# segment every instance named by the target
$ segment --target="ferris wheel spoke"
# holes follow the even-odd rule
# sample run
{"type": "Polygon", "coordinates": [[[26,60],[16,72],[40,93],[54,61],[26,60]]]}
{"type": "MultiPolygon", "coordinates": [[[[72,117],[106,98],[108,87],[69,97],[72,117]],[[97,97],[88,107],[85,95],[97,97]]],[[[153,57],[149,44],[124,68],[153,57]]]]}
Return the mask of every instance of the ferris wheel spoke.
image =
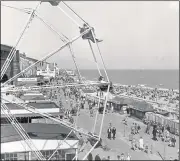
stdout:
{"type": "Polygon", "coordinates": [[[62,2],[63,4],[75,14],[79,19],[83,21],[83,23],[84,23],[89,27],[90,27],[88,23],[80,16],[68,5],[63,1],[62,2]]]}
{"type": "Polygon", "coordinates": [[[54,51],[48,54],[40,60],[31,65],[16,75],[1,85],[1,87],[2,87],[7,84],[11,82],[16,79],[24,73],[28,71],[30,69],[31,69],[40,62],[41,62],[49,58],[55,54],[60,51],[64,48],[78,39],[88,32],[90,29],[87,29],[87,30],[80,34],[79,36],[75,37],[70,41],[66,43],[54,51]]]}
{"type": "Polygon", "coordinates": [[[1,6],[7,7],[13,9],[17,10],[24,13],[29,14],[31,13],[31,9],[21,8],[7,5],[1,3],[1,6]]]}
{"type": "Polygon", "coordinates": [[[16,41],[15,45],[12,48],[9,54],[8,55],[8,56],[1,69],[1,79],[2,79],[10,64],[14,57],[16,53],[16,49],[22,38],[25,32],[28,28],[34,17],[34,13],[36,9],[37,10],[40,6],[41,2],[39,3],[38,3],[34,10],[33,9],[30,15],[27,22],[26,23],[24,28],[23,26],[23,29],[20,35],[16,41]]]}
{"type": "MultiPolygon", "coordinates": [[[[45,19],[39,16],[39,13],[38,15],[36,11],[36,15],[38,19],[39,18],[52,32],[58,35],[60,39],[64,42],[66,42],[70,41],[69,38],[68,38],[64,35],[63,34],[58,32],[55,28],[55,27],[49,24],[48,23],[45,19]]],[[[74,63],[77,71],[78,73],[79,81],[82,82],[81,77],[81,75],[77,64],[75,59],[75,55],[73,49],[72,44],[70,44],[68,45],[72,58],[74,63]]]]}
{"type": "Polygon", "coordinates": [[[107,71],[104,60],[103,59],[102,54],[100,50],[99,46],[95,37],[94,29],[93,31],[91,28],[92,35],[98,49],[99,54],[102,62],[104,71],[106,75],[107,80],[109,83],[109,78],[107,72],[107,71]]]}
{"type": "MultiPolygon", "coordinates": [[[[97,139],[97,136],[95,135],[91,135],[86,132],[82,131],[82,129],[79,129],[79,130],[75,128],[71,125],[70,125],[66,122],[62,120],[56,119],[58,118],[53,118],[52,115],[51,115],[47,113],[41,112],[34,107],[26,104],[27,103],[17,103],[15,102],[16,105],[22,108],[24,108],[24,109],[29,111],[33,113],[37,113],[44,117],[56,122],[59,123],[59,124],[64,126],[68,128],[74,130],[72,131],[78,132],[86,136],[91,137],[95,139],[97,139]]],[[[15,104],[14,103],[14,102],[9,101],[3,98],[1,99],[7,102],[15,104]]]]}
{"type": "Polygon", "coordinates": [[[59,144],[59,140],[58,143],[58,145],[52,154],[48,159],[48,160],[52,160],[51,159],[58,150],[60,146],[64,143],[71,134],[73,131],[74,130],[71,130],[64,140],[62,140],[59,144]]]}
{"type": "MultiPolygon", "coordinates": [[[[55,85],[32,86],[28,88],[29,87],[17,87],[13,88],[9,87],[2,92],[14,94],[20,92],[36,91],[58,89],[58,88],[75,89],[79,90],[85,87],[100,87],[104,85],[108,87],[106,97],[104,101],[104,105],[102,119],[99,121],[97,121],[98,117],[98,109],[96,115],[93,121],[92,132],[88,132],[84,129],[77,126],[78,122],[79,113],[80,105],[78,105],[77,110],[75,121],[71,123],[62,119],[54,118],[51,114],[47,113],[40,112],[39,110],[32,106],[24,102],[18,103],[20,101],[9,101],[3,98],[1,99],[6,102],[13,103],[22,108],[32,113],[37,113],[43,118],[51,120],[62,126],[66,127],[71,130],[62,141],[58,141],[58,145],[54,151],[48,159],[51,160],[58,150],[60,146],[64,143],[68,144],[68,142],[66,141],[72,132],[79,133],[89,138],[95,139],[95,143],[92,147],[85,155],[83,158],[84,161],[87,157],[94,149],[101,139],[103,125],[109,94],[110,84],[105,65],[102,55],[95,37],[95,34],[93,28],[89,26],[89,24],[82,18],[64,2],[62,2],[69,10],[73,12],[76,16],[75,18],[79,17],[78,22],[64,10],[59,6],[59,2],[51,4],[62,11],[71,21],[79,27],[82,26],[78,23],[83,21],[87,26],[86,30],[78,36],[71,39],[71,40],[61,33],[56,30],[54,26],[48,23],[48,21],[43,18],[36,10],[37,8],[31,11],[31,9],[16,9],[18,10],[32,15],[32,16],[29,22],[31,22],[34,17],[38,18],[42,22],[49,28],[51,32],[57,35],[64,44],[60,47],[45,56],[17,74],[4,83],[1,87],[6,87],[4,86],[13,81],[26,72],[31,69],[39,63],[46,60],[60,51],[64,48],[68,47],[76,69],[78,75],[77,75],[79,79],[79,83],[63,83],[55,85]],[[107,78],[107,82],[95,81],[82,81],[82,77],[76,59],[72,44],[78,39],[89,32],[92,32],[92,38],[96,44],[103,65],[103,69],[107,78]],[[95,136],[95,131],[97,122],[100,122],[100,129],[99,133],[95,136]],[[76,88],[70,88],[74,86],[76,88]]],[[[44,156],[35,148],[30,138],[26,132],[13,115],[9,111],[5,104],[1,108],[1,109],[11,123],[12,123],[13,127],[17,129],[18,133],[25,141],[28,146],[34,150],[34,152],[38,159],[44,160],[44,156]]],[[[1,79],[6,71],[14,56],[16,52],[16,49],[19,43],[22,38],[21,35],[15,46],[10,53],[8,58],[4,64],[3,69],[1,75],[1,79]]],[[[102,76],[100,68],[98,62],[96,58],[97,54],[93,50],[91,43],[88,38],[89,44],[96,66],[100,76],[102,76]]],[[[101,97],[99,95],[98,103],[97,107],[100,108],[101,97]]],[[[77,145],[76,144],[72,145],[68,145],[71,147],[77,145]]],[[[78,152],[73,159],[77,158],[78,152]]],[[[85,145],[90,141],[88,140],[85,145]]],[[[40,1],[39,5],[42,3],[40,1]]],[[[76,105],[79,103],[77,101],[76,105]]],[[[45,141],[44,148],[46,144],[45,141]]],[[[68,76],[68,74],[65,75],[68,76]]],[[[23,31],[22,34],[23,36],[23,31]]]]}
{"type": "Polygon", "coordinates": [[[80,27],[81,25],[75,20],[70,16],[59,6],[56,7],[63,12],[76,26],[80,27]]]}
{"type": "Polygon", "coordinates": [[[40,17],[40,15],[36,10],[35,14],[38,19],[45,24],[45,26],[49,28],[51,31],[52,32],[59,36],[59,37],[61,40],[62,41],[65,43],[68,41],[66,40],[70,40],[68,38],[61,33],[58,32],[52,24],[49,24],[47,20],[45,20],[44,16],[43,19],[41,15],[40,17]]]}
{"type": "Polygon", "coordinates": [[[36,148],[31,139],[25,130],[21,125],[10,111],[8,107],[3,103],[1,106],[3,112],[7,117],[9,121],[10,121],[12,125],[21,137],[26,143],[27,145],[31,150],[37,157],[39,160],[43,160],[45,159],[41,152],[36,148]]]}

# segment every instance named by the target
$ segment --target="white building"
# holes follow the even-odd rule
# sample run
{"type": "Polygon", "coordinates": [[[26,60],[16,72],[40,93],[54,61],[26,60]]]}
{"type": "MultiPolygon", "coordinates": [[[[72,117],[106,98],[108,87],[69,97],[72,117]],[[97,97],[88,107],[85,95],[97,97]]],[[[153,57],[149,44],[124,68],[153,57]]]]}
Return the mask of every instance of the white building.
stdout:
{"type": "MultiPolygon", "coordinates": [[[[21,124],[22,126],[30,137],[33,143],[37,149],[41,152],[43,156],[47,159],[51,156],[58,146],[59,146],[58,150],[55,154],[51,159],[52,160],[72,160],[75,156],[77,152],[78,144],[79,140],[73,132],[69,135],[69,136],[63,143],[63,141],[67,136],[71,130],[59,124],[43,124],[38,123],[34,124],[21,124]]],[[[37,160],[37,158],[33,152],[34,151],[31,150],[35,148],[29,148],[25,142],[16,131],[11,124],[9,124],[1,126],[1,160],[37,160]]]]}
{"type": "Polygon", "coordinates": [[[38,67],[37,68],[37,75],[41,75],[45,77],[51,78],[51,77],[55,78],[57,71],[57,67],[55,63],[48,63],[42,62],[42,65],[38,67]]]}

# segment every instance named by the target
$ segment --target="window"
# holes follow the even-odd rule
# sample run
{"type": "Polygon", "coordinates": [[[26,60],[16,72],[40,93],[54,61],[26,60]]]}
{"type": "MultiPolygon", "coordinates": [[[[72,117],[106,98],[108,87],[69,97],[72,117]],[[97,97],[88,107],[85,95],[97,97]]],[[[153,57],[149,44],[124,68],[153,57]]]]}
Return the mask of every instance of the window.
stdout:
{"type": "Polygon", "coordinates": [[[75,156],[75,154],[74,153],[70,154],[66,153],[66,160],[72,160],[75,156]]]}
{"type": "Polygon", "coordinates": [[[17,153],[4,153],[6,154],[1,154],[1,160],[17,160],[17,153]]]}
{"type": "MultiPolygon", "coordinates": [[[[51,159],[52,160],[65,160],[65,154],[64,150],[58,150],[53,156],[51,159]]],[[[45,151],[41,151],[43,155],[46,159],[50,159],[49,158],[54,152],[54,150],[49,150],[45,151]]]]}

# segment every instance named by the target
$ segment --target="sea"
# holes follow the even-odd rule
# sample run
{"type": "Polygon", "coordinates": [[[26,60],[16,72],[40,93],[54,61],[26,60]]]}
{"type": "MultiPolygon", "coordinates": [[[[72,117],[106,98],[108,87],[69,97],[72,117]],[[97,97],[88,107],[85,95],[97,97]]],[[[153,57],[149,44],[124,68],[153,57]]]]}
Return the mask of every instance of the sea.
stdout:
{"type": "MultiPolygon", "coordinates": [[[[111,81],[115,84],[131,85],[135,85],[142,84],[148,87],[159,88],[163,88],[170,89],[179,90],[179,70],[107,70],[107,73],[110,80],[111,81]]],[[[90,80],[97,80],[97,79],[99,76],[99,74],[97,70],[87,70],[83,69],[85,70],[80,70],[81,75],[87,79],[90,80]]],[[[105,74],[103,70],[101,70],[102,73],[105,77],[105,74]]]]}

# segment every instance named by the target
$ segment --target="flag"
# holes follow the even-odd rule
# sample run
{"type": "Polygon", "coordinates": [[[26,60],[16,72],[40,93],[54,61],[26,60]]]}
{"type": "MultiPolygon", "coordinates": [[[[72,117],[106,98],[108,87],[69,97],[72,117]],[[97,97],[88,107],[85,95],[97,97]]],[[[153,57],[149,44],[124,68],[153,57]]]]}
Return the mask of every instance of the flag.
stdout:
{"type": "Polygon", "coordinates": [[[58,6],[61,1],[60,1],[50,0],[52,1],[47,1],[53,6],[58,6]]]}

